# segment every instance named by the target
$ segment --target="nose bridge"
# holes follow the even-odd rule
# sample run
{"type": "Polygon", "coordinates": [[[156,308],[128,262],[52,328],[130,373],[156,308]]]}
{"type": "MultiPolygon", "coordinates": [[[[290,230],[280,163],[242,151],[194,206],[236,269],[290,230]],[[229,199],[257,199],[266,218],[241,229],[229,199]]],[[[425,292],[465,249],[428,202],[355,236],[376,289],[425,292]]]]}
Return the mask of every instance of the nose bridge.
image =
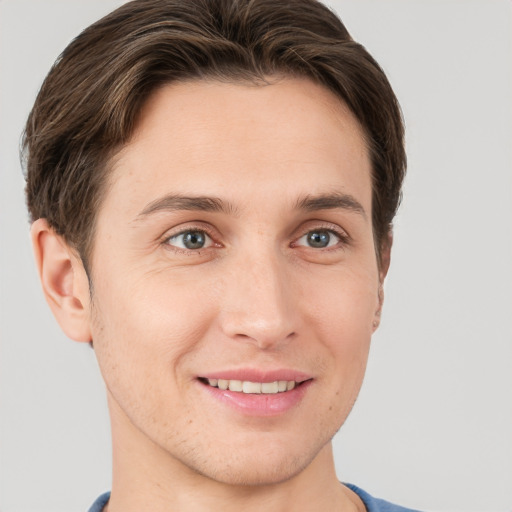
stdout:
{"type": "Polygon", "coordinates": [[[222,319],[222,328],[227,336],[247,339],[255,343],[261,348],[270,348],[285,341],[295,333],[297,327],[296,317],[297,313],[294,303],[291,282],[288,278],[285,258],[270,248],[266,247],[250,254],[241,255],[232,269],[229,281],[226,285],[226,293],[221,315],[222,319]]]}

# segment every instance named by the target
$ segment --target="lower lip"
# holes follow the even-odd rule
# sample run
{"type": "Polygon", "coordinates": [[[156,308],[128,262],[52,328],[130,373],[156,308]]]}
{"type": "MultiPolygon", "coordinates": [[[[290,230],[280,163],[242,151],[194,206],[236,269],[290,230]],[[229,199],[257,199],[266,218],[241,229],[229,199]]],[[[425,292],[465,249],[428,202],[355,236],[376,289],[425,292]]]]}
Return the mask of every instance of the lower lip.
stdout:
{"type": "Polygon", "coordinates": [[[300,403],[312,382],[311,379],[300,384],[292,390],[273,394],[251,394],[220,389],[198,381],[198,382],[212,397],[244,414],[254,416],[276,416],[285,413],[300,403]]]}

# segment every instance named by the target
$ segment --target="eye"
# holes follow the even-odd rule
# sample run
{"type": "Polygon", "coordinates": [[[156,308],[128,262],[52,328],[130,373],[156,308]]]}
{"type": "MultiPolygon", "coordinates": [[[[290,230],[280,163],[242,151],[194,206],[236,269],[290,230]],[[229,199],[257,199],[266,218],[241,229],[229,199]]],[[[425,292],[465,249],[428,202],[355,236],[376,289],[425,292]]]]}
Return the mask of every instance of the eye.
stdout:
{"type": "Polygon", "coordinates": [[[330,230],[321,229],[317,230],[310,231],[301,237],[297,240],[296,245],[304,245],[308,246],[312,248],[321,249],[335,246],[339,243],[341,239],[339,235],[330,230]]]}
{"type": "Polygon", "coordinates": [[[172,236],[167,239],[166,243],[170,245],[181,249],[196,250],[206,248],[212,245],[212,240],[204,231],[198,230],[187,230],[172,236]]]}

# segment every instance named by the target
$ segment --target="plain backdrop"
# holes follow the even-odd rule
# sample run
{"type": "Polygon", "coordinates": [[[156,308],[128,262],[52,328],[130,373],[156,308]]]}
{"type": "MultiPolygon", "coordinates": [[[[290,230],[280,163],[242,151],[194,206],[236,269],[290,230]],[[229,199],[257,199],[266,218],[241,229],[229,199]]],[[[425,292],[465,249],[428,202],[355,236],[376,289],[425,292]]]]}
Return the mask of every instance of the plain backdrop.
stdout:
{"type": "MultiPolygon", "coordinates": [[[[339,479],[352,482],[382,498],[429,511],[512,511],[512,347],[511,138],[512,134],[511,79],[511,2],[504,0],[340,0],[331,2],[356,40],[361,41],[385,68],[400,100],[406,120],[409,167],[403,204],[397,219],[391,271],[387,281],[383,324],[374,338],[365,384],[350,418],[334,440],[339,479]]],[[[0,0],[0,218],[1,438],[0,511],[5,512],[84,512],[99,493],[110,488],[110,439],[103,385],[90,347],[71,342],[62,335],[43,298],[33,264],[23,192],[24,182],[18,158],[19,137],[39,86],[56,57],[79,31],[123,2],[113,0],[0,0]]]]}

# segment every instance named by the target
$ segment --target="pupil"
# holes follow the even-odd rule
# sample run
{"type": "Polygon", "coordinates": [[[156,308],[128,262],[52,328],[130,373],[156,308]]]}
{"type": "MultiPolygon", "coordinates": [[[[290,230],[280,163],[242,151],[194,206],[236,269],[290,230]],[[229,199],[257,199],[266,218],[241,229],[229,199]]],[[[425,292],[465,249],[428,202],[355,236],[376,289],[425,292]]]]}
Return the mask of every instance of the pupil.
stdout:
{"type": "Polygon", "coordinates": [[[330,234],[326,231],[319,231],[317,232],[312,232],[308,234],[308,242],[311,247],[318,248],[323,248],[329,245],[330,238],[330,234]]]}
{"type": "Polygon", "coordinates": [[[189,232],[184,235],[184,244],[186,248],[191,249],[199,249],[203,247],[205,243],[205,238],[204,233],[197,231],[192,231],[194,232],[189,232]]]}

